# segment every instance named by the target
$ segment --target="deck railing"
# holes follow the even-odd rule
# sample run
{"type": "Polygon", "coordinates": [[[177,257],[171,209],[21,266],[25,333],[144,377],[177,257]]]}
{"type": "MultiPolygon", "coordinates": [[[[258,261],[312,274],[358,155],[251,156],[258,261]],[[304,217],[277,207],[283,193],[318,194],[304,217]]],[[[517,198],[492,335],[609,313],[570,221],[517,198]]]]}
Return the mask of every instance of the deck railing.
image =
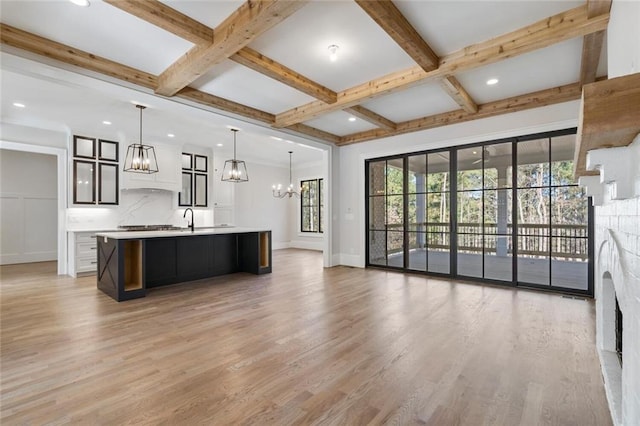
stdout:
{"type": "MultiPolygon", "coordinates": [[[[586,261],[588,257],[588,230],[586,225],[554,225],[550,228],[548,224],[519,224],[517,236],[518,242],[518,256],[529,257],[546,257],[550,255],[553,259],[566,260],[586,261]]],[[[494,223],[476,224],[470,223],[458,223],[458,253],[495,253],[499,255],[512,255],[513,251],[512,230],[512,225],[506,225],[498,235],[498,225],[494,223]]],[[[409,228],[409,249],[427,248],[431,250],[449,250],[450,234],[450,228],[448,223],[412,223],[409,228]]],[[[386,227],[389,232],[387,236],[388,254],[402,251],[403,225],[393,224],[386,227]]]]}

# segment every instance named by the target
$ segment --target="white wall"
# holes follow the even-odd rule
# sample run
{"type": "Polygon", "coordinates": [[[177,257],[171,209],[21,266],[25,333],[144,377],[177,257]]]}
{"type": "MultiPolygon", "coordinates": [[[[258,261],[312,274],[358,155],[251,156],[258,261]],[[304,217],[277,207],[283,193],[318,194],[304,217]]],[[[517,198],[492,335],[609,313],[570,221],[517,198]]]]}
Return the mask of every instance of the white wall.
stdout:
{"type": "Polygon", "coordinates": [[[640,72],[640,1],[634,0],[615,0],[612,4],[610,15],[610,19],[607,31],[608,71],[608,77],[611,78],[640,72]]]}
{"type": "Polygon", "coordinates": [[[57,156],[43,154],[0,149],[0,239],[0,264],[22,263],[57,260],[57,211],[58,207],[57,194],[57,156]]]}
{"type": "Polygon", "coordinates": [[[245,183],[235,183],[235,223],[245,227],[252,227],[272,229],[272,249],[288,248],[291,242],[289,204],[295,201],[287,199],[277,199],[272,196],[272,184],[282,183],[285,187],[289,180],[289,173],[288,168],[275,167],[248,161],[246,163],[249,181],[245,183]]]}
{"type": "MultiPolygon", "coordinates": [[[[596,207],[596,272],[595,281],[597,340],[600,358],[605,379],[605,387],[615,425],[640,425],[640,196],[640,182],[636,182],[636,197],[625,200],[609,200],[606,193],[604,205],[596,207]],[[623,365],[621,369],[615,357],[611,354],[613,338],[613,315],[611,311],[614,293],[618,297],[623,316],[623,365]],[[611,279],[604,279],[605,274],[611,275],[611,279]]],[[[615,0],[612,5],[607,37],[608,63],[608,74],[611,78],[640,72],[640,2],[615,0]]],[[[628,170],[627,179],[639,176],[637,170],[628,170]]],[[[619,164],[615,159],[609,167],[619,168],[619,164]]],[[[622,155],[632,155],[630,150],[622,155]]],[[[638,137],[633,145],[640,143],[638,137]]],[[[640,167],[637,162],[631,167],[640,167]]]]}
{"type": "Polygon", "coordinates": [[[339,253],[340,264],[361,267],[365,266],[364,179],[364,163],[365,159],[437,148],[491,140],[506,137],[530,134],[545,131],[562,129],[577,126],[579,101],[574,101],[561,104],[448,126],[428,130],[339,148],[339,171],[334,173],[333,178],[339,177],[338,199],[336,205],[338,226],[334,227],[334,240],[339,240],[339,253]]]}

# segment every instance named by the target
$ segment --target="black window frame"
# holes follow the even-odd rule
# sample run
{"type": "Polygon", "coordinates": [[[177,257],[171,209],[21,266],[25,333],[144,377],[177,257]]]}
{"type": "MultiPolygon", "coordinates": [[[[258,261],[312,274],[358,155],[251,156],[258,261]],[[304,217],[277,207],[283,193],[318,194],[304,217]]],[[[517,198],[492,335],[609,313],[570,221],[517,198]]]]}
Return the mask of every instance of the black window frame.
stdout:
{"type": "MultiPolygon", "coordinates": [[[[486,146],[504,143],[512,143],[512,180],[510,190],[515,204],[515,193],[519,186],[517,182],[517,149],[519,142],[545,138],[550,138],[578,133],[576,127],[565,129],[484,141],[463,145],[446,147],[430,150],[395,154],[389,156],[367,159],[364,166],[365,180],[365,221],[364,225],[365,243],[365,266],[377,268],[397,270],[404,272],[447,277],[522,288],[534,288],[539,290],[592,297],[594,293],[594,241],[595,237],[594,222],[594,211],[590,197],[586,198],[587,208],[587,260],[587,290],[547,285],[540,285],[518,281],[518,265],[517,234],[518,224],[516,208],[512,208],[512,232],[509,233],[512,238],[513,250],[513,279],[509,281],[459,275],[457,255],[458,249],[457,233],[458,229],[457,216],[457,182],[458,167],[457,160],[459,150],[475,147],[481,150],[486,146]],[[405,255],[404,266],[383,265],[371,262],[370,249],[371,230],[370,225],[370,203],[376,194],[370,194],[370,168],[373,163],[401,159],[406,167],[406,159],[412,156],[435,153],[444,151],[449,152],[451,178],[450,183],[450,234],[449,238],[450,252],[450,274],[443,274],[407,268],[406,256],[409,242],[405,239],[404,247],[405,255]]],[[[549,184],[550,188],[576,186],[578,184],[564,185],[557,185],[549,184]]],[[[405,199],[407,195],[407,177],[408,173],[405,166],[405,199]]]]}
{"type": "MultiPolygon", "coordinates": [[[[323,209],[323,178],[314,178],[312,179],[304,179],[300,181],[300,186],[301,190],[300,197],[300,232],[307,234],[323,234],[323,228],[322,221],[323,217],[322,213],[323,209]],[[309,182],[315,182],[317,190],[316,193],[317,218],[318,230],[305,230],[304,227],[305,208],[310,208],[315,206],[310,203],[306,205],[304,204],[305,196],[303,188],[305,184],[309,182]]],[[[308,217],[312,217],[310,213],[308,217]]]]}

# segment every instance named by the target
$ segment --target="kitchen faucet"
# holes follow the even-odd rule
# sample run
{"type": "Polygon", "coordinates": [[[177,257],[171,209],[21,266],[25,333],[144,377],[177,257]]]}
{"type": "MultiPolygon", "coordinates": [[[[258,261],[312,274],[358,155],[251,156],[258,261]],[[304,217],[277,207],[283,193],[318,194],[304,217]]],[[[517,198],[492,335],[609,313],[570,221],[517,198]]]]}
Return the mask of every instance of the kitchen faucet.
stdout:
{"type": "Polygon", "coordinates": [[[192,212],[191,213],[191,221],[189,225],[188,223],[188,226],[191,230],[193,233],[194,229],[194,213],[192,209],[191,208],[186,208],[182,218],[186,217],[188,211],[192,212]]]}

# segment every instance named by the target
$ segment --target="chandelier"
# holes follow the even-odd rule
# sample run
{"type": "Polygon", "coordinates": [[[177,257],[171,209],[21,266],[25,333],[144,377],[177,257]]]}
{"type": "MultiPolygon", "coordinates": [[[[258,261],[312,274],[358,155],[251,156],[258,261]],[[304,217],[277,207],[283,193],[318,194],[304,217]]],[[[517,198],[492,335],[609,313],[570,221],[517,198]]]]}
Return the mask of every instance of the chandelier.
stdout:
{"type": "Polygon", "coordinates": [[[236,160],[236,135],[239,130],[234,128],[230,129],[233,133],[234,137],[234,155],[232,160],[227,160],[225,162],[221,179],[223,181],[238,183],[241,182],[248,182],[248,176],[245,162],[240,160],[236,160]]]}
{"type": "Polygon", "coordinates": [[[289,186],[283,192],[281,184],[275,185],[272,186],[272,193],[275,198],[284,198],[287,196],[290,198],[294,196],[297,198],[300,198],[300,193],[302,190],[302,188],[298,188],[297,187],[298,191],[294,190],[292,179],[292,164],[291,166],[292,151],[289,151],[289,186]]]}
{"type": "Polygon", "coordinates": [[[123,171],[127,172],[142,173],[149,174],[158,172],[158,166],[154,147],[149,145],[144,145],[142,142],[142,112],[146,107],[142,105],[136,105],[136,108],[139,108],[140,112],[140,136],[138,144],[131,144],[127,149],[123,171]]]}

